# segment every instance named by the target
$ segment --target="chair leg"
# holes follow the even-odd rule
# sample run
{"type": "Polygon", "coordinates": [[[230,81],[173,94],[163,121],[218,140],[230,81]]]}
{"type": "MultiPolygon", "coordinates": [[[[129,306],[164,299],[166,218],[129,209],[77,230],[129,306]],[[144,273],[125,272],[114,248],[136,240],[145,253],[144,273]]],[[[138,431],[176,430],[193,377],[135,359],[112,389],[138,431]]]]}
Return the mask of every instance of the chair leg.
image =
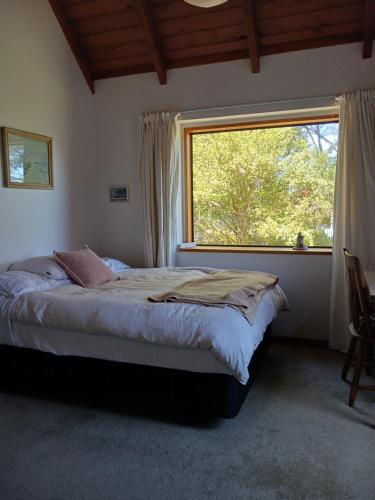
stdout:
{"type": "Polygon", "coordinates": [[[351,338],[350,343],[348,349],[344,362],[341,375],[342,380],[346,380],[346,378],[348,371],[350,367],[352,358],[356,344],[356,338],[352,337],[351,338]]]}
{"type": "Polygon", "coordinates": [[[362,364],[365,354],[365,344],[363,341],[359,341],[359,346],[356,363],[355,365],[353,377],[351,387],[348,405],[353,408],[357,394],[359,383],[360,378],[361,374],[362,364]]]}
{"type": "MultiPolygon", "coordinates": [[[[372,343],[368,343],[367,345],[366,354],[366,361],[370,363],[373,362],[374,358],[374,346],[372,343]]],[[[374,366],[367,366],[366,369],[366,375],[372,375],[373,367],[374,366]]]]}

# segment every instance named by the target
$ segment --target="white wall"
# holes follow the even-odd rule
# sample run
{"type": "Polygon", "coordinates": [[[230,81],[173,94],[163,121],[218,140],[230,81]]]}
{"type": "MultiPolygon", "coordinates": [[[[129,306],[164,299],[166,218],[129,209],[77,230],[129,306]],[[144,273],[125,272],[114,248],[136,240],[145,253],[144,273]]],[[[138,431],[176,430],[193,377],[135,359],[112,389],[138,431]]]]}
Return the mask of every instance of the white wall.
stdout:
{"type": "MultiPolygon", "coordinates": [[[[100,81],[97,85],[97,94],[95,98],[96,150],[98,169],[100,216],[97,224],[100,229],[99,246],[102,253],[122,258],[134,265],[143,265],[143,235],[142,208],[137,168],[137,118],[140,112],[162,110],[182,110],[316,96],[334,95],[357,88],[373,87],[375,83],[375,59],[362,60],[361,43],[265,57],[261,61],[261,72],[255,76],[250,72],[248,61],[241,61],[168,71],[168,85],[159,86],[155,73],[100,81]],[[108,204],[106,192],[108,184],[128,183],[130,187],[130,204],[108,204]]],[[[330,267],[330,256],[205,254],[201,253],[179,254],[178,263],[182,265],[210,265],[220,267],[236,267],[268,270],[278,274],[292,305],[291,311],[282,315],[275,325],[275,331],[280,334],[316,338],[327,338],[330,267]]]]}
{"type": "Polygon", "coordinates": [[[4,188],[1,179],[0,194],[0,268],[11,262],[25,257],[50,253],[54,249],[73,249],[85,243],[96,246],[96,232],[94,211],[96,183],[93,144],[93,132],[94,100],[66,42],[47,0],[0,0],[0,125],[47,135],[53,137],[55,189],[51,191],[4,188]]]}

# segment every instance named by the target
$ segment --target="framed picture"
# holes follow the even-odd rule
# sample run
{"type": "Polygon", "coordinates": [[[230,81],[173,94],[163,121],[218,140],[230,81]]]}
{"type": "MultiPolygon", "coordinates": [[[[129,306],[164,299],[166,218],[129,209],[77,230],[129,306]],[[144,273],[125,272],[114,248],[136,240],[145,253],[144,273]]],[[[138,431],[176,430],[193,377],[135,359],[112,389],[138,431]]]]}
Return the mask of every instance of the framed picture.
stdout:
{"type": "Polygon", "coordinates": [[[113,202],[128,202],[128,186],[126,185],[120,185],[118,186],[110,186],[109,191],[110,197],[110,201],[113,202]]]}
{"type": "Polygon", "coordinates": [[[2,131],[3,164],[4,174],[4,183],[5,187],[18,188],[46,189],[53,189],[52,141],[52,138],[45,136],[4,127],[2,131]]]}

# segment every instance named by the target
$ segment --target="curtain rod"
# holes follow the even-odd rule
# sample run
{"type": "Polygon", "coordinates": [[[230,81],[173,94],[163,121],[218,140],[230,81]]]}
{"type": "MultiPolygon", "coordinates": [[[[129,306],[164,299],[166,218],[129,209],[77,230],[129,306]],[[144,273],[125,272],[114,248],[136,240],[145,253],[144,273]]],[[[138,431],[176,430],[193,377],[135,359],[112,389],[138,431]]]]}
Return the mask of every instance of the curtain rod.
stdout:
{"type": "Polygon", "coordinates": [[[216,111],[236,109],[242,109],[246,107],[262,106],[288,103],[297,102],[302,102],[327,99],[336,100],[338,96],[332,95],[327,95],[325,96],[306,97],[300,98],[288,99],[282,100],[266,101],[243,104],[237,105],[217,107],[200,108],[194,109],[185,110],[181,111],[182,115],[189,113],[193,113],[209,111],[216,111]]]}

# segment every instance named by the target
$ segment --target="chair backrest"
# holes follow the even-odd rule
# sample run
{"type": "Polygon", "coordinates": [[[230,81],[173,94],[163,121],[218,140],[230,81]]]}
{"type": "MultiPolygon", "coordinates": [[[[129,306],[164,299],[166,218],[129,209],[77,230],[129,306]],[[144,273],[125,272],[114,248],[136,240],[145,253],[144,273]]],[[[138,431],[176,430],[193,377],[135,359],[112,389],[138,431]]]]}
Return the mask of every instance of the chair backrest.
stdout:
{"type": "Polygon", "coordinates": [[[343,248],[349,280],[350,317],[359,335],[368,336],[371,334],[370,318],[371,310],[369,290],[366,281],[364,277],[359,258],[353,255],[345,248],[343,248]]]}

